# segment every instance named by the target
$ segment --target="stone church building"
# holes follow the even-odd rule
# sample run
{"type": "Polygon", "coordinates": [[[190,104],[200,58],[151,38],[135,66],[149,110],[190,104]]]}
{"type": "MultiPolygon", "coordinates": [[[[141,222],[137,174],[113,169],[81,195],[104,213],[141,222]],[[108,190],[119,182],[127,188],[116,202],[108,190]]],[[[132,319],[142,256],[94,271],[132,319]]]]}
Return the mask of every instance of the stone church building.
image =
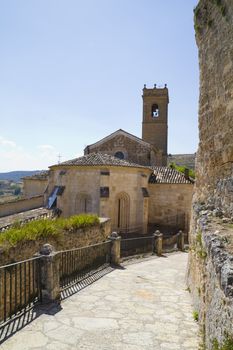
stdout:
{"type": "Polygon", "coordinates": [[[84,156],[57,164],[50,167],[48,185],[45,194],[45,201],[48,208],[58,208],[62,216],[68,216],[80,213],[95,213],[102,217],[107,217],[111,219],[112,229],[121,232],[136,232],[147,233],[150,227],[168,226],[174,229],[188,230],[193,186],[193,180],[171,168],[167,167],[168,104],[169,100],[167,85],[163,88],[155,88],[149,89],[144,85],[142,98],[143,100],[142,139],[120,129],[93,144],[87,146],[84,151],[84,156]]]}

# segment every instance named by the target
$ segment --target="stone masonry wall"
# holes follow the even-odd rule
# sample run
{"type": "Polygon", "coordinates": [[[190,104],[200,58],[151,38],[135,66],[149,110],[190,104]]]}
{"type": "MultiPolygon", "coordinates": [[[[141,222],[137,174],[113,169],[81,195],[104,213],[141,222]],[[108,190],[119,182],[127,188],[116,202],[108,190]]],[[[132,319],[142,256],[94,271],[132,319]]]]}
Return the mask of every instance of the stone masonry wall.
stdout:
{"type": "Polygon", "coordinates": [[[233,139],[232,135],[233,125],[233,22],[233,7],[232,0],[201,0],[199,3],[195,12],[195,23],[197,44],[199,49],[200,83],[199,116],[199,131],[200,141],[197,155],[196,172],[197,170],[196,193],[196,197],[198,201],[202,201],[220,208],[225,214],[229,216],[233,215],[233,203],[232,199],[233,193],[233,139]]]}
{"type": "Polygon", "coordinates": [[[44,206],[44,197],[43,195],[39,195],[29,198],[25,198],[17,200],[11,202],[3,203],[0,204],[0,217],[2,217],[22,212],[33,209],[39,208],[44,206]]]}
{"type": "Polygon", "coordinates": [[[54,237],[42,239],[42,238],[35,241],[25,241],[19,242],[16,246],[10,247],[0,247],[0,266],[7,264],[16,262],[31,258],[34,254],[38,252],[43,245],[47,243],[51,244],[55,249],[56,251],[65,250],[87,246],[93,244],[102,242],[107,240],[110,235],[111,231],[111,225],[109,219],[100,219],[100,224],[89,228],[84,229],[80,229],[75,232],[66,232],[62,235],[58,237],[54,237]]]}
{"type": "Polygon", "coordinates": [[[196,180],[193,203],[191,229],[188,280],[188,285],[193,296],[194,307],[198,312],[205,348],[212,349],[214,343],[219,345],[219,350],[230,337],[233,345],[233,224],[233,139],[232,135],[233,125],[233,0],[200,0],[194,12],[196,37],[199,53],[200,78],[199,117],[199,134],[200,140],[196,163],[196,180]]]}
{"type": "Polygon", "coordinates": [[[123,135],[118,135],[113,138],[105,142],[98,146],[93,146],[92,145],[88,152],[100,152],[112,155],[114,156],[116,152],[121,151],[119,152],[123,152],[125,159],[129,160],[137,164],[148,165],[150,165],[150,156],[151,150],[150,146],[143,145],[142,143],[134,141],[128,137],[126,137],[123,135]]]}
{"type": "Polygon", "coordinates": [[[161,226],[169,226],[177,229],[177,230],[181,229],[188,233],[189,226],[191,206],[193,191],[193,184],[149,184],[149,216],[148,220],[149,224],[155,224],[161,226]]]}

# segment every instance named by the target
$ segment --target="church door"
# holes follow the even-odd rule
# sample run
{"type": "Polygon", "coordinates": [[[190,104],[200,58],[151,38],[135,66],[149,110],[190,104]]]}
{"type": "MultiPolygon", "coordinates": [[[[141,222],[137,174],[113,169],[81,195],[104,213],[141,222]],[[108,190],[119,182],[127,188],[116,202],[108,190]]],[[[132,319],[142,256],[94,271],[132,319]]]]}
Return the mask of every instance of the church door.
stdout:
{"type": "Polygon", "coordinates": [[[127,232],[129,228],[129,224],[130,206],[130,199],[127,193],[123,192],[122,191],[116,198],[116,209],[115,214],[116,212],[116,219],[115,217],[117,230],[118,230],[121,232],[127,232]]]}

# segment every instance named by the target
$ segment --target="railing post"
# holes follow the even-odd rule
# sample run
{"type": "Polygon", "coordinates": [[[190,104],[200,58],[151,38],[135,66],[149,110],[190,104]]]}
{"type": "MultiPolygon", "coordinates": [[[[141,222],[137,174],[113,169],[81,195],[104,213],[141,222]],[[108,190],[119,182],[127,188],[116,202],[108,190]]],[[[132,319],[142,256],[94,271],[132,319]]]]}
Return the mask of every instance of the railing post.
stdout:
{"type": "Polygon", "coordinates": [[[182,230],[181,229],[178,233],[177,242],[177,248],[182,251],[184,251],[184,234],[182,230]]]}
{"type": "Polygon", "coordinates": [[[40,267],[41,271],[40,276],[41,280],[40,282],[41,284],[42,302],[56,302],[60,301],[60,275],[59,270],[60,266],[59,261],[60,263],[60,257],[58,253],[56,253],[53,246],[49,244],[45,244],[39,251],[39,255],[42,255],[40,259],[40,267]]]}
{"type": "Polygon", "coordinates": [[[121,244],[120,245],[121,240],[121,237],[116,233],[118,232],[112,232],[112,233],[109,238],[111,241],[111,263],[114,265],[118,265],[120,264],[121,248],[120,250],[121,244]]]}
{"type": "Polygon", "coordinates": [[[163,234],[158,230],[156,230],[155,234],[154,232],[155,242],[155,250],[158,256],[161,256],[162,254],[162,250],[163,234]]]}

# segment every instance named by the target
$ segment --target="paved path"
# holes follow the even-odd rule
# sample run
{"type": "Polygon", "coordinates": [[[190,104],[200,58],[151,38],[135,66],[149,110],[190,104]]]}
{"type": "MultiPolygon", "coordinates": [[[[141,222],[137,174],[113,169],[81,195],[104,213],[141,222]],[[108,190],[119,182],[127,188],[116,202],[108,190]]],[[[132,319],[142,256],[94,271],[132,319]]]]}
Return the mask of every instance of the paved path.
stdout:
{"type": "Polygon", "coordinates": [[[182,350],[186,349],[193,350],[198,350],[198,327],[192,317],[192,309],[190,296],[185,286],[184,280],[188,254],[184,253],[174,253],[161,258],[155,257],[138,261],[125,265],[125,269],[117,269],[106,275],[94,283],[63,301],[61,305],[62,309],[58,313],[43,314],[11,337],[0,346],[1,350],[27,350],[31,349],[56,350],[72,350],[76,349],[97,350],[182,350]]]}

